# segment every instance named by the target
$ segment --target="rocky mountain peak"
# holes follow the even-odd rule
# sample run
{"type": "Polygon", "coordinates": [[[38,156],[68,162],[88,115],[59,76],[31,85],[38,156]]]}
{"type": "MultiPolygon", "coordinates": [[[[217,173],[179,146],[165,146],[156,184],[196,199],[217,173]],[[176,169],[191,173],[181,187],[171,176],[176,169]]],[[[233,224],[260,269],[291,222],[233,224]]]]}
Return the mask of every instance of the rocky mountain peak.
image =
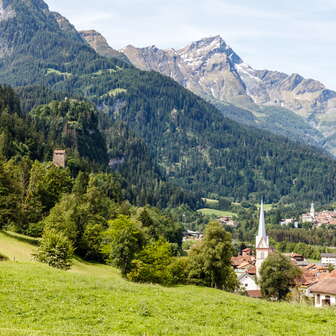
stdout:
{"type": "Polygon", "coordinates": [[[118,58],[124,61],[125,62],[129,63],[129,61],[125,55],[123,53],[116,50],[111,47],[110,46],[104,36],[95,30],[87,30],[83,31],[79,31],[80,35],[84,41],[85,41],[99,54],[105,57],[109,57],[118,58]]]}
{"type": "Polygon", "coordinates": [[[220,35],[215,36],[203,38],[197,41],[192,42],[191,44],[184,48],[184,49],[188,50],[199,49],[203,49],[203,48],[207,50],[216,49],[226,49],[227,45],[220,35]]]}
{"type": "Polygon", "coordinates": [[[217,35],[218,36],[208,37],[194,42],[182,49],[178,50],[178,54],[189,67],[196,71],[207,65],[212,64],[216,64],[215,68],[230,68],[234,71],[233,64],[238,64],[243,62],[238,55],[230,48],[221,36],[217,35]]]}
{"type": "Polygon", "coordinates": [[[199,55],[204,55],[220,53],[226,54],[226,55],[231,57],[234,61],[238,63],[243,62],[240,58],[225,41],[220,35],[216,35],[218,36],[209,37],[201,39],[192,43],[186,47],[178,51],[180,55],[181,54],[187,54],[196,52],[199,55]]]}

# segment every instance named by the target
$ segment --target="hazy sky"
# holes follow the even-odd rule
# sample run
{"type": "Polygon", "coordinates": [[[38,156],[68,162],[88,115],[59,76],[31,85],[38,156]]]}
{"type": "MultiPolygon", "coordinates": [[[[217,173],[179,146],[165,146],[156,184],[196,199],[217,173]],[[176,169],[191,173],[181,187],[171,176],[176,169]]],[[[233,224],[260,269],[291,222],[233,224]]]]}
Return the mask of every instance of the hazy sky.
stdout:
{"type": "Polygon", "coordinates": [[[152,45],[162,48],[180,48],[191,42],[208,36],[219,35],[239,54],[244,61],[255,68],[277,70],[289,73],[295,72],[311,78],[317,79],[336,91],[336,0],[164,0],[46,0],[51,9],[59,12],[66,17],[79,29],[95,29],[104,35],[112,47],[118,49],[130,44],[140,47],[152,45]]]}

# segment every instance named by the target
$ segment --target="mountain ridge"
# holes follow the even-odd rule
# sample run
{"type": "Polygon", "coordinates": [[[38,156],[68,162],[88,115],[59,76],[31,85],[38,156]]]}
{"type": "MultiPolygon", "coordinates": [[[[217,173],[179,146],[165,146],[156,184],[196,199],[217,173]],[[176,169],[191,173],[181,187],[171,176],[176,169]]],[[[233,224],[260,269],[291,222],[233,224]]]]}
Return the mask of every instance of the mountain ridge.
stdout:
{"type": "Polygon", "coordinates": [[[102,56],[110,58],[117,58],[125,62],[130,63],[127,57],[123,53],[116,50],[110,47],[103,35],[98,32],[95,30],[81,30],[83,31],[79,31],[79,33],[83,40],[87,41],[90,46],[99,54],[102,56]]]}
{"type": "MultiPolygon", "coordinates": [[[[154,46],[142,48],[137,48],[130,45],[120,50],[126,55],[133,65],[143,70],[149,71],[154,70],[171,77],[183,86],[211,102],[221,109],[221,104],[232,104],[244,110],[250,111],[256,118],[254,125],[272,131],[273,125],[258,117],[259,113],[272,115],[272,109],[278,113],[278,109],[285,109],[291,120],[296,114],[301,130],[297,135],[296,129],[291,127],[290,123],[282,123],[280,129],[275,128],[273,132],[277,134],[283,134],[282,129],[288,127],[288,137],[300,141],[305,138],[306,143],[320,146],[335,154],[336,150],[335,134],[336,116],[336,92],[328,89],[321,82],[311,79],[307,79],[298,74],[287,74],[278,71],[264,70],[256,70],[244,62],[224,40],[218,35],[196,41],[181,49],[168,49],[162,50],[154,46]]],[[[250,124],[251,120],[245,119],[238,115],[229,115],[233,119],[250,124]]]]}
{"type": "MultiPolygon", "coordinates": [[[[326,154],[313,148],[292,142],[285,138],[242,125],[223,117],[219,110],[172,79],[153,71],[142,71],[127,63],[113,57],[109,58],[98,55],[80,36],[74,35],[72,29],[61,19],[61,25],[47,8],[34,0],[12,0],[11,5],[15,11],[15,17],[0,23],[0,29],[6,42],[13,48],[13,56],[1,58],[0,81],[13,86],[42,86],[56,92],[63,92],[70,98],[74,96],[90,101],[98,108],[99,130],[105,137],[110,162],[121,162],[119,169],[125,171],[137,195],[142,199],[147,200],[154,195],[149,192],[147,175],[152,161],[159,166],[167,180],[197,195],[218,197],[229,196],[236,200],[250,199],[255,202],[263,195],[266,201],[283,201],[311,199],[329,201],[336,196],[333,183],[336,169],[335,161],[326,154]]],[[[217,69],[220,74],[221,64],[234,81],[238,74],[231,71],[230,64],[237,59],[231,50],[223,45],[216,45],[227,50],[227,62],[223,65],[216,61],[216,53],[207,60],[208,70],[217,69]]],[[[168,186],[156,178],[150,186],[157,200],[168,186]]],[[[29,102],[23,105],[33,107],[34,96],[39,102],[39,91],[23,91],[28,95],[29,102]]],[[[166,204],[175,204],[190,196],[182,193],[180,197],[175,194],[166,204]]],[[[191,57],[196,48],[192,45],[186,52],[191,57]]],[[[236,112],[229,106],[230,113],[236,112]]],[[[27,98],[23,92],[22,99],[27,98]]],[[[43,99],[46,104],[49,99],[43,99]]],[[[200,59],[199,64],[205,63],[200,59]]]]}

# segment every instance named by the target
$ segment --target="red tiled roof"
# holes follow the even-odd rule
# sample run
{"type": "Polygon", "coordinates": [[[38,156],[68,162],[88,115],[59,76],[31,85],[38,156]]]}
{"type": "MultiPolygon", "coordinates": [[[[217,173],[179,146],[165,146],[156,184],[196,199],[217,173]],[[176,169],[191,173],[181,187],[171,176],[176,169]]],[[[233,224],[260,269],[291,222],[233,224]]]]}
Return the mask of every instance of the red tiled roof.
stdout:
{"type": "Polygon", "coordinates": [[[248,292],[247,290],[247,295],[250,297],[257,298],[261,298],[262,296],[261,291],[259,290],[249,290],[248,292]]]}
{"type": "Polygon", "coordinates": [[[253,264],[252,266],[248,268],[246,272],[251,275],[255,275],[256,273],[256,268],[253,264]]]}
{"type": "Polygon", "coordinates": [[[255,261],[255,257],[254,256],[250,256],[246,255],[244,256],[232,257],[231,260],[231,264],[235,267],[237,267],[244,263],[254,264],[252,263],[255,261]]]}
{"type": "Polygon", "coordinates": [[[318,279],[321,280],[329,278],[336,278],[336,270],[333,271],[329,273],[330,272],[327,272],[323,273],[318,276],[318,279]]]}

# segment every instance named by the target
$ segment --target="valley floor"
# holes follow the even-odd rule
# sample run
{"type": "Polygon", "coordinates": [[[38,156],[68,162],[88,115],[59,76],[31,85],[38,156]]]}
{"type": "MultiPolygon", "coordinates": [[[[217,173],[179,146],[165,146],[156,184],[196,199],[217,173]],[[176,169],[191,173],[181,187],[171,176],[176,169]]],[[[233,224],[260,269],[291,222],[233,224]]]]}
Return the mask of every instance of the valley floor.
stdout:
{"type": "Polygon", "coordinates": [[[302,305],[271,303],[230,294],[213,289],[188,286],[180,286],[168,288],[156,285],[144,285],[132,283],[122,279],[117,271],[110,266],[86,263],[76,259],[73,269],[68,272],[58,271],[30,260],[30,254],[35,246],[0,232],[0,253],[8,256],[12,260],[0,263],[0,336],[14,336],[100,335],[137,335],[141,336],[174,335],[208,335],[252,336],[263,335],[333,335],[336,330],[336,311],[329,309],[317,309],[302,305]]]}

